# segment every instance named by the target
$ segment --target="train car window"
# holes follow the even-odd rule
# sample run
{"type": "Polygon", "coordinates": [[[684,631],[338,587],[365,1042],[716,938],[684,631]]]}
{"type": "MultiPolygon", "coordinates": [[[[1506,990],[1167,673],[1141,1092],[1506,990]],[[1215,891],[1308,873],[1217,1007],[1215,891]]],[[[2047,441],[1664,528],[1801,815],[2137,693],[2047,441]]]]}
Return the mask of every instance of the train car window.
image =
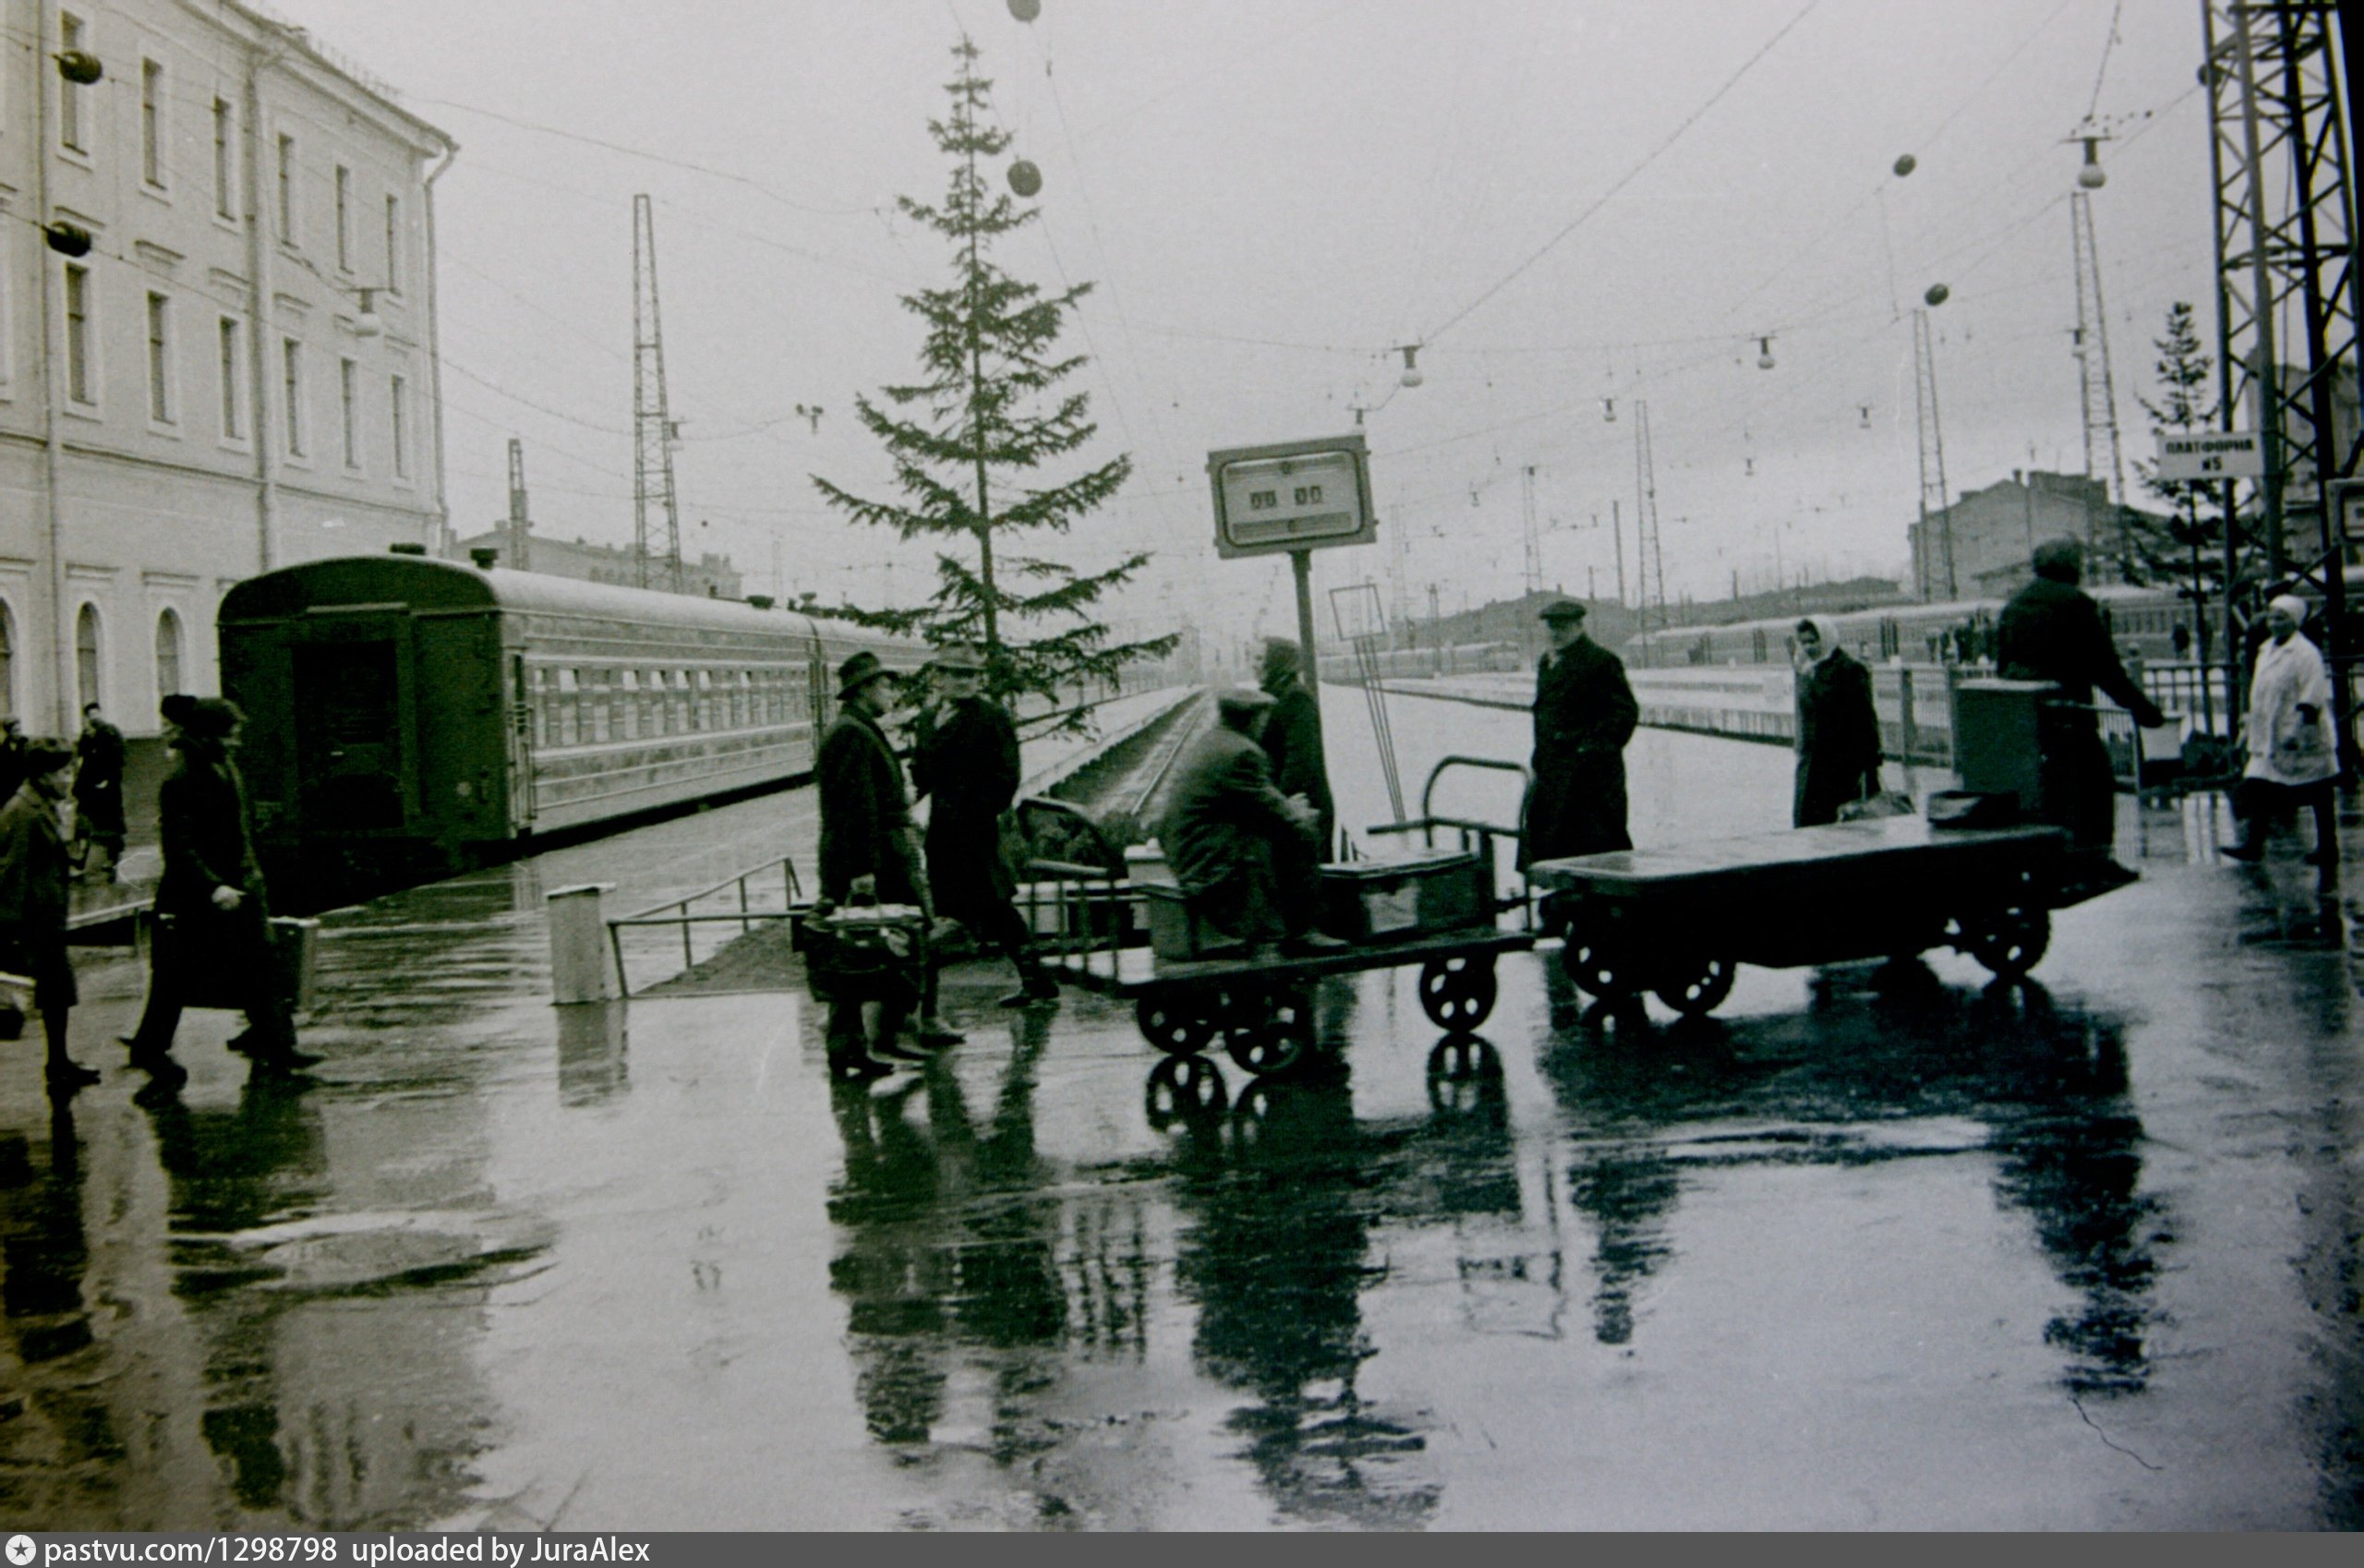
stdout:
{"type": "Polygon", "coordinates": [[[640,732],[640,705],[637,670],[628,669],[618,672],[617,679],[620,694],[617,706],[621,739],[636,740],[640,732]]]}
{"type": "Polygon", "coordinates": [[[613,738],[614,729],[612,707],[611,672],[603,670],[589,671],[589,732],[587,739],[594,742],[604,742],[613,738]]]}

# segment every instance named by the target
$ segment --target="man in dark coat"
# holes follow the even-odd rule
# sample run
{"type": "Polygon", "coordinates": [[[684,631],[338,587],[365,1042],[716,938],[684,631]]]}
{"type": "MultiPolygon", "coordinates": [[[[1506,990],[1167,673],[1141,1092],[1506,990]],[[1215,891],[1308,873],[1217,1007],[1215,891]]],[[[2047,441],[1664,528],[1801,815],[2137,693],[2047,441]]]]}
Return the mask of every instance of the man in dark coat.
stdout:
{"type": "MultiPolygon", "coordinates": [[[[839,716],[825,734],[816,755],[815,773],[820,816],[818,863],[821,899],[829,904],[867,903],[914,905],[933,918],[934,907],[911,817],[903,766],[878,722],[893,704],[895,673],[866,649],[851,656],[839,667],[839,716]]],[[[844,995],[830,1004],[827,1034],[831,1069],[855,1077],[882,1070],[863,1035],[861,1000],[844,995]]],[[[935,1017],[935,971],[932,955],[923,951],[919,1042],[922,1046],[955,1044],[962,1038],[935,1017]]],[[[890,1057],[913,1058],[896,1040],[914,999],[899,987],[882,1000],[874,1047],[890,1057]]]]}
{"type": "Polygon", "coordinates": [[[1007,1008],[1056,1001],[1059,988],[1030,951],[1030,931],[1014,906],[1015,877],[1001,847],[1001,822],[1015,800],[1019,779],[1019,752],[1015,726],[1005,709],[983,694],[984,663],[972,650],[959,646],[946,650],[934,663],[945,695],[923,726],[913,756],[912,777],[915,792],[933,801],[924,838],[928,878],[938,912],[961,923],[979,942],[997,946],[1017,971],[1022,988],[1001,1001],[1007,1008]]]}
{"type": "Polygon", "coordinates": [[[67,1051],[68,1019],[78,995],[66,941],[70,875],[68,855],[56,814],[73,754],[60,741],[34,740],[23,748],[25,780],[0,809],[0,965],[34,981],[30,1006],[42,1018],[47,1043],[47,1081],[52,1096],[67,1096],[100,1079],[98,1072],[73,1062],[67,1051]]]}
{"type": "Polygon", "coordinates": [[[1583,605],[1558,599],[1540,611],[1554,644],[1538,663],[1534,706],[1533,780],[1522,845],[1522,864],[1630,848],[1622,751],[1636,727],[1639,711],[1620,659],[1586,635],[1583,605]]]}
{"type": "Polygon", "coordinates": [[[1801,670],[1798,679],[1797,753],[1792,825],[1805,826],[1835,823],[1841,806],[1878,792],[1882,746],[1868,669],[1839,645],[1835,626],[1823,617],[1801,619],[1795,630],[1801,670]]]}
{"type": "Polygon", "coordinates": [[[122,732],[103,718],[99,703],[90,702],[83,706],[83,729],[77,742],[73,794],[76,804],[76,838],[81,843],[104,854],[104,879],[113,882],[127,840],[126,817],[122,789],[127,751],[122,732]]]}
{"type": "Polygon", "coordinates": [[[1327,780],[1322,733],[1317,698],[1301,675],[1302,652],[1297,643],[1275,638],[1264,643],[1259,686],[1276,700],[1263,725],[1260,740],[1271,764],[1274,785],[1285,797],[1300,798],[1316,813],[1320,853],[1325,856],[1334,851],[1335,808],[1327,780]]]}
{"type": "Polygon", "coordinates": [[[2043,708],[2038,726],[2040,790],[2044,818],[2069,830],[2075,847],[2097,853],[2108,881],[2130,881],[2137,874],[2106,859],[2114,837],[2115,782],[2092,707],[2096,688],[2129,711],[2139,724],[2151,728],[2165,722],[2163,713],[2125,673],[2096,603],[2079,588],[2083,550],[2075,541],[2062,538],[2040,544],[2032,554],[2034,579],[2008,601],[1996,630],[1998,673],[2006,679],[2047,681],[2060,687],[2059,698],[2043,708]]]}
{"type": "Polygon", "coordinates": [[[193,977],[202,971],[214,986],[234,993],[249,1026],[231,1045],[251,1056],[260,1068],[290,1073],[321,1059],[298,1048],[272,958],[265,885],[254,848],[242,778],[233,758],[245,716],[234,703],[206,697],[179,707],[175,761],[159,790],[159,813],[163,867],[153,904],[158,916],[171,916],[169,935],[160,926],[146,1007],[134,1034],[125,1040],[134,1061],[161,1084],[177,1083],[187,1076],[168,1055],[193,977]]]}
{"type": "Polygon", "coordinates": [[[1176,767],[1159,835],[1164,853],[1212,947],[1280,939],[1284,953],[1297,954],[1341,947],[1342,941],[1313,931],[1320,899],[1314,812],[1283,795],[1273,783],[1270,763],[1255,736],[1274,701],[1261,690],[1240,689],[1217,695],[1217,723],[1192,742],[1176,767]]]}

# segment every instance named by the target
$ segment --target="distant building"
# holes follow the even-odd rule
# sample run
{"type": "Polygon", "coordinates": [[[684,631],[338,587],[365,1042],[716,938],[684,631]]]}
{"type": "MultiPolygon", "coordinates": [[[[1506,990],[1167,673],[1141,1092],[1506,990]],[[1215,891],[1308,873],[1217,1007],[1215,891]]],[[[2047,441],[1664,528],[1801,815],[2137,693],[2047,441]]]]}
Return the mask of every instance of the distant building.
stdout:
{"type": "Polygon", "coordinates": [[[10,46],[0,54],[0,707],[33,730],[71,733],[81,704],[96,699],[133,738],[156,734],[158,698],[173,690],[218,691],[213,619],[223,589],[258,571],[314,557],[442,544],[444,511],[436,339],[431,187],[455,151],[449,138],[296,29],[235,0],[7,6],[10,46]]]}
{"type": "MultiPolygon", "coordinates": [[[[626,547],[590,544],[579,538],[570,541],[534,532],[528,547],[527,570],[572,578],[628,586],[640,586],[640,573],[633,550],[626,547]]],[[[742,576],[727,556],[708,553],[683,562],[683,592],[694,596],[736,599],[742,597],[742,576]]],[[[480,550],[490,550],[503,565],[511,541],[506,526],[456,541],[452,558],[465,561],[480,550]]],[[[661,562],[651,561],[649,587],[669,590],[661,562]]]]}
{"type": "Polygon", "coordinates": [[[1953,505],[1909,526],[1913,584],[1919,597],[1926,601],[2007,596],[2031,578],[2030,559],[2035,544],[2056,537],[2074,538],[2087,548],[2089,580],[2116,579],[2118,554],[2117,509],[2110,505],[2105,483],[2081,476],[2038,471],[2014,472],[2010,479],[1965,493],[1953,505]]]}

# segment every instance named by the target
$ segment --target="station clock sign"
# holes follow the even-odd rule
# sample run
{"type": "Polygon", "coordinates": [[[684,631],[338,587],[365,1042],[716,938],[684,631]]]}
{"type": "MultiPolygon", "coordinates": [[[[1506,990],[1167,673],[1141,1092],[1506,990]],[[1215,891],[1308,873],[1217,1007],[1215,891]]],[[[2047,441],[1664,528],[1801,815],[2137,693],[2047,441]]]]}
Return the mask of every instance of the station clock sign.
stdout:
{"type": "Polygon", "coordinates": [[[1376,542],[1376,521],[1371,503],[1367,446],[1358,433],[1313,440],[1211,452],[1206,462],[1212,493],[1217,555],[1228,559],[1376,542]]]}

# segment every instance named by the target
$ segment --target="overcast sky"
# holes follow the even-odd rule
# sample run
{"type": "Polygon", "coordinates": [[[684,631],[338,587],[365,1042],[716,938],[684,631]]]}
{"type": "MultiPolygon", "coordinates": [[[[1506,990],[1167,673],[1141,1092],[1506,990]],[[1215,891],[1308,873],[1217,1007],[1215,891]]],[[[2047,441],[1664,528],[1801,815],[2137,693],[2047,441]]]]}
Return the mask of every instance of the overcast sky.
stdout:
{"type": "MultiPolygon", "coordinates": [[[[880,454],[850,416],[854,395],[911,376],[921,327],[897,296],[948,274],[943,243],[892,212],[894,195],[935,199],[947,172],[926,133],[963,30],[981,48],[999,118],[1043,173],[1042,223],[1007,243],[1004,261],[1034,282],[1097,283],[1067,341],[1086,354],[1101,454],[1134,453],[1134,485],[1067,546],[1079,565],[1150,547],[1159,566],[1125,609],[1232,633],[1290,623],[1285,566],[1214,561],[1204,452],[1349,428],[1363,404],[1384,529],[1400,534],[1409,598],[1450,608],[1522,590],[1524,473],[1530,466],[1547,584],[1614,594],[1611,501],[1623,514],[1632,597],[1635,400],[1649,404],[1668,596],[1718,597],[1787,574],[1901,573],[1919,489],[1910,311],[1932,283],[1947,480],[1956,494],[2029,466],[2082,471],[2068,196],[2081,154],[2067,139],[2092,112],[2113,128],[2095,216],[2128,474],[2153,448],[2139,404],[2167,304],[2194,300],[2213,342],[2206,98],[2196,90],[2200,7],[2183,0],[1048,0],[1026,25],[1000,0],[276,0],[276,10],[374,73],[462,146],[436,189],[449,486],[455,525],[471,533],[505,512],[504,442],[523,438],[537,528],[621,544],[632,536],[631,198],[653,196],[686,549],[729,552],[749,584],[910,603],[930,582],[926,551],[851,527],[820,506],[807,476],[876,488],[880,454]],[[1398,387],[1404,343],[1421,344],[1419,389],[1398,387]]],[[[1395,580],[1393,541],[1316,558],[1320,585],[1395,580]]]]}

